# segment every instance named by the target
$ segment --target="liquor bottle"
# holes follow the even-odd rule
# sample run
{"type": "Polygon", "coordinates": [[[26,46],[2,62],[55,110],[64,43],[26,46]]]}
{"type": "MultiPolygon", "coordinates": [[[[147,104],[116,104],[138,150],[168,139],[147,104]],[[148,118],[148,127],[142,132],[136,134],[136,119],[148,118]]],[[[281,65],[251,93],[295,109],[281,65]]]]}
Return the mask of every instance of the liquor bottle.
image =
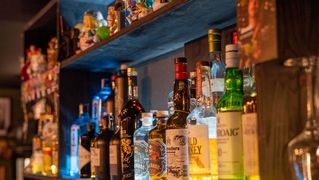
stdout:
{"type": "MultiPolygon", "coordinates": [[[[115,85],[116,76],[114,75],[112,75],[111,80],[112,80],[111,85],[112,89],[111,93],[106,100],[104,104],[105,108],[105,112],[110,113],[112,114],[112,118],[115,112],[115,85]]],[[[113,124],[115,125],[114,122],[113,124]]]]}
{"type": "Polygon", "coordinates": [[[218,179],[217,150],[217,143],[216,114],[216,110],[212,103],[211,88],[211,80],[210,65],[208,61],[199,61],[196,65],[197,78],[196,85],[196,93],[197,105],[195,109],[191,112],[187,118],[189,123],[188,127],[189,133],[189,149],[190,175],[191,179],[201,180],[202,179],[218,179]]]}
{"type": "Polygon", "coordinates": [[[243,158],[243,145],[241,121],[242,116],[243,102],[243,78],[241,73],[238,67],[239,63],[238,56],[238,49],[237,45],[231,44],[226,46],[226,66],[227,64],[225,79],[225,94],[220,100],[217,105],[218,112],[217,119],[217,132],[218,154],[218,175],[220,180],[228,179],[244,179],[243,158]]]}
{"type": "Polygon", "coordinates": [[[38,131],[37,135],[32,138],[32,150],[33,148],[32,155],[32,173],[35,174],[42,174],[43,168],[43,161],[42,144],[42,121],[40,118],[38,121],[38,131]]]}
{"type": "Polygon", "coordinates": [[[92,119],[95,124],[96,127],[95,128],[96,132],[98,132],[98,128],[99,122],[103,117],[104,103],[105,101],[111,93],[111,91],[110,87],[107,86],[107,81],[109,80],[104,78],[102,79],[101,80],[101,89],[98,93],[98,94],[93,97],[92,102],[92,119]]]}
{"type": "Polygon", "coordinates": [[[142,126],[135,131],[134,134],[134,172],[135,180],[149,180],[149,170],[148,165],[149,167],[148,148],[148,140],[149,132],[153,127],[153,114],[151,113],[142,113],[142,119],[141,117],[142,125],[142,126]]]}
{"type": "Polygon", "coordinates": [[[121,143],[120,141],[121,149],[121,163],[122,173],[123,179],[134,179],[134,148],[133,137],[136,127],[138,123],[136,122],[140,119],[142,111],[144,113],[144,108],[140,103],[138,99],[137,73],[134,68],[128,68],[128,88],[129,100],[124,106],[121,112],[120,116],[121,122],[120,133],[121,143]]]}
{"type": "Polygon", "coordinates": [[[91,142],[95,137],[95,123],[87,123],[87,133],[83,135],[80,137],[79,146],[79,161],[80,177],[83,178],[90,178],[91,176],[91,157],[90,150],[91,142]]]}
{"type": "Polygon", "coordinates": [[[104,115],[103,119],[101,120],[100,125],[101,128],[97,137],[96,136],[95,147],[96,145],[95,153],[96,157],[93,159],[97,162],[93,163],[95,164],[95,172],[96,174],[95,179],[100,180],[108,180],[109,178],[110,173],[109,156],[109,143],[111,138],[114,134],[113,125],[113,118],[111,114],[105,112],[104,115]]]}
{"type": "Polygon", "coordinates": [[[127,102],[128,98],[128,81],[127,70],[127,66],[124,64],[122,64],[120,68],[120,70],[116,78],[115,83],[115,115],[114,113],[115,122],[116,126],[119,126],[120,122],[120,118],[119,116],[123,107],[123,105],[127,102]]]}
{"type": "Polygon", "coordinates": [[[196,98],[196,73],[197,72],[194,71],[190,72],[190,112],[193,111],[193,110],[196,106],[197,101],[196,98]]]}
{"type": "Polygon", "coordinates": [[[118,128],[114,135],[111,139],[109,143],[109,155],[110,173],[110,180],[120,180],[122,177],[121,159],[120,144],[120,128],[118,128]]]}
{"type": "Polygon", "coordinates": [[[148,144],[149,160],[149,171],[150,179],[153,180],[167,180],[167,170],[166,149],[166,125],[168,117],[168,111],[159,111],[156,113],[157,123],[156,127],[149,132],[148,144]]]}
{"type": "Polygon", "coordinates": [[[78,153],[79,147],[79,137],[80,137],[87,132],[87,127],[86,129],[87,123],[91,122],[90,121],[90,119],[88,111],[89,107],[88,104],[80,104],[79,107],[79,117],[75,120],[71,126],[71,136],[70,134],[71,140],[70,139],[71,145],[71,157],[70,164],[71,162],[70,169],[70,176],[75,178],[79,177],[79,151],[78,153]]]}
{"type": "Polygon", "coordinates": [[[242,122],[243,140],[244,164],[245,176],[246,180],[260,180],[259,171],[259,162],[258,139],[257,116],[257,95],[256,91],[255,82],[254,65],[250,68],[245,68],[243,72],[244,84],[244,94],[243,107],[242,122]]]}
{"type": "Polygon", "coordinates": [[[167,178],[171,180],[178,179],[189,179],[189,169],[188,146],[188,142],[187,117],[189,113],[190,101],[190,93],[188,80],[187,61],[186,57],[180,57],[175,59],[175,72],[174,95],[174,107],[175,111],[173,115],[171,115],[167,122],[166,136],[167,156],[167,170],[168,174],[167,178]]]}
{"type": "Polygon", "coordinates": [[[208,32],[208,37],[209,53],[209,57],[212,63],[211,68],[212,82],[211,80],[212,86],[212,88],[211,88],[213,96],[213,105],[216,107],[219,100],[224,94],[224,82],[225,68],[225,64],[222,59],[221,50],[221,34],[219,30],[213,29],[209,29],[208,32]]]}

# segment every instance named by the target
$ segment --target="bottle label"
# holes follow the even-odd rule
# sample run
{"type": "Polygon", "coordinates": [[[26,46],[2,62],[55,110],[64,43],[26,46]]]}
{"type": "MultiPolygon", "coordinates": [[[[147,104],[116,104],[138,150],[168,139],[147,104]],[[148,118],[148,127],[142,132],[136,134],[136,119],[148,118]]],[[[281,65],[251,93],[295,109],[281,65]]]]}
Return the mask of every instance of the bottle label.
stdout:
{"type": "Polygon", "coordinates": [[[168,179],[173,180],[177,179],[180,180],[188,180],[189,178],[189,169],[188,148],[188,130],[186,129],[167,129],[166,131],[166,135],[167,157],[167,165],[168,179]]]}
{"type": "Polygon", "coordinates": [[[217,118],[217,132],[218,154],[218,175],[221,177],[226,176],[224,177],[231,176],[243,176],[243,141],[242,137],[241,118],[242,112],[219,112],[217,118]]]}
{"type": "Polygon", "coordinates": [[[242,117],[243,138],[244,150],[244,155],[245,153],[244,159],[245,175],[249,176],[258,175],[259,175],[259,164],[258,149],[258,145],[257,124],[257,114],[255,113],[251,113],[247,114],[243,114],[242,117]]]}
{"type": "Polygon", "coordinates": [[[162,139],[158,138],[154,138],[156,139],[149,139],[148,141],[149,159],[149,168],[150,176],[155,177],[160,177],[165,176],[167,171],[166,152],[166,146],[162,139]]]}
{"type": "Polygon", "coordinates": [[[72,125],[71,128],[71,156],[73,157],[77,157],[77,152],[79,139],[77,138],[79,137],[78,134],[79,136],[78,131],[79,127],[76,125],[72,125]]]}
{"type": "Polygon", "coordinates": [[[109,146],[110,166],[110,174],[113,176],[119,175],[119,170],[118,166],[119,168],[119,163],[120,163],[118,158],[119,156],[119,149],[118,151],[119,147],[118,145],[111,145],[109,146]]]}
{"type": "Polygon", "coordinates": [[[90,152],[81,145],[79,145],[79,163],[80,169],[82,168],[89,163],[90,163],[90,152]]]}
{"type": "Polygon", "coordinates": [[[134,169],[134,150],[133,139],[130,137],[122,137],[121,140],[121,154],[122,166],[122,170],[123,176],[127,177],[128,178],[132,176],[133,176],[134,172],[133,167],[134,169]]]}
{"type": "Polygon", "coordinates": [[[149,165],[148,156],[148,144],[143,140],[139,140],[134,142],[134,167],[135,177],[143,178],[144,177],[148,176],[148,163],[149,165]]]}
{"type": "Polygon", "coordinates": [[[190,158],[189,156],[190,171],[190,175],[197,174],[209,174],[210,172],[209,142],[208,127],[208,125],[200,124],[202,125],[189,125],[188,127],[189,135],[188,133],[189,139],[189,143],[188,141],[189,147],[189,152],[190,158]]]}
{"type": "Polygon", "coordinates": [[[90,148],[91,156],[91,166],[93,167],[100,166],[100,149],[98,148],[90,148]]]}
{"type": "Polygon", "coordinates": [[[215,79],[211,79],[211,86],[212,92],[224,92],[224,79],[222,78],[213,78],[215,79]]]}

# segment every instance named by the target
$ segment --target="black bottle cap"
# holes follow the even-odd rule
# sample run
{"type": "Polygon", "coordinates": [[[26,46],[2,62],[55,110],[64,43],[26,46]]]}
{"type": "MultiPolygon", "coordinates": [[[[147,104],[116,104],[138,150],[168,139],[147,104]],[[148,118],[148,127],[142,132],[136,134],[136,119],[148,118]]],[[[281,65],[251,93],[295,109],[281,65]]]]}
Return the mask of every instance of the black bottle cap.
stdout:
{"type": "Polygon", "coordinates": [[[176,58],[175,59],[175,64],[178,64],[187,63],[187,58],[185,57],[178,57],[176,58]]]}

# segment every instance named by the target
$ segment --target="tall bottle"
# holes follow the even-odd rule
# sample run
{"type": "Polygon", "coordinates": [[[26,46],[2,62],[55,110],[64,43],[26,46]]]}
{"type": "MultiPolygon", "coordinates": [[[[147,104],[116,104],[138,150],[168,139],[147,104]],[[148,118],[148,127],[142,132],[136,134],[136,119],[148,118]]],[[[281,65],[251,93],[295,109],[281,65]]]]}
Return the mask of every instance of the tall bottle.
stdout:
{"type": "Polygon", "coordinates": [[[167,180],[167,170],[166,149],[166,125],[168,117],[168,111],[159,111],[156,113],[157,123],[156,127],[149,132],[148,146],[149,158],[149,169],[150,179],[153,180],[167,180]]]}
{"type": "Polygon", "coordinates": [[[122,64],[119,71],[115,81],[115,113],[114,115],[116,127],[120,125],[120,118],[119,116],[124,105],[127,102],[128,98],[128,81],[127,70],[127,66],[124,64],[122,64]]]}
{"type": "Polygon", "coordinates": [[[226,66],[227,64],[225,79],[225,94],[218,103],[217,107],[218,111],[217,122],[217,131],[218,153],[218,175],[220,180],[228,179],[244,179],[243,158],[243,150],[242,127],[241,120],[242,116],[243,104],[243,77],[238,67],[239,63],[238,56],[238,49],[237,45],[231,44],[226,46],[226,66]]]}
{"type": "Polygon", "coordinates": [[[107,86],[107,83],[108,79],[101,79],[101,89],[98,93],[98,94],[93,97],[92,102],[92,119],[94,123],[95,121],[95,129],[98,133],[98,128],[99,122],[103,117],[104,103],[105,101],[111,93],[111,91],[110,87],[107,86]]]}
{"type": "Polygon", "coordinates": [[[249,68],[245,68],[243,73],[244,75],[244,92],[245,94],[243,102],[242,126],[243,133],[244,165],[246,180],[260,180],[259,171],[259,156],[258,143],[257,108],[257,96],[255,84],[255,75],[254,66],[249,68]]]}
{"type": "Polygon", "coordinates": [[[186,57],[180,57],[175,59],[175,72],[174,95],[174,107],[175,111],[173,115],[171,115],[167,122],[166,136],[167,156],[167,170],[168,174],[167,178],[171,180],[179,179],[188,180],[189,178],[189,168],[188,145],[188,138],[187,121],[186,119],[189,113],[190,103],[190,93],[188,80],[187,61],[186,57]]]}
{"type": "Polygon", "coordinates": [[[189,133],[189,147],[190,175],[191,179],[201,180],[216,179],[218,178],[217,151],[217,140],[216,117],[216,110],[212,103],[211,90],[210,82],[211,78],[209,62],[205,61],[199,61],[196,65],[197,78],[196,85],[196,93],[197,105],[195,109],[191,112],[187,118],[189,123],[188,127],[189,133]]]}
{"type": "Polygon", "coordinates": [[[211,80],[212,85],[211,92],[212,90],[213,98],[213,105],[216,107],[219,100],[224,94],[224,82],[225,68],[226,70],[225,64],[222,59],[221,48],[221,35],[219,30],[213,29],[209,29],[208,32],[208,37],[209,53],[209,57],[212,63],[211,68],[212,82],[211,80]]]}
{"type": "Polygon", "coordinates": [[[127,75],[128,73],[128,88],[129,100],[124,106],[119,116],[121,120],[120,134],[121,142],[120,141],[121,149],[121,163],[122,173],[123,179],[127,179],[129,180],[134,178],[134,148],[133,137],[138,121],[141,117],[141,113],[144,112],[144,108],[140,103],[138,99],[137,73],[134,68],[128,68],[127,75]]]}
{"type": "Polygon", "coordinates": [[[90,150],[91,142],[95,137],[95,123],[87,123],[87,133],[86,133],[80,137],[79,148],[79,158],[80,176],[82,178],[90,178],[91,176],[91,155],[90,150]]]}
{"type": "Polygon", "coordinates": [[[142,120],[142,126],[135,131],[134,134],[134,172],[135,180],[149,180],[149,170],[148,165],[149,167],[148,147],[148,141],[149,131],[153,128],[152,123],[153,125],[153,113],[142,113],[142,117],[141,122],[142,120]]]}
{"type": "Polygon", "coordinates": [[[80,104],[79,107],[79,117],[75,120],[71,126],[71,132],[70,136],[71,140],[70,139],[71,145],[71,153],[70,164],[71,162],[70,169],[70,176],[73,177],[79,177],[79,151],[78,153],[79,147],[79,139],[82,135],[86,133],[87,131],[86,125],[90,122],[90,119],[88,111],[89,107],[88,105],[80,104]]]}
{"type": "Polygon", "coordinates": [[[96,155],[95,172],[96,174],[95,179],[100,180],[109,180],[110,169],[109,160],[109,143],[111,138],[114,134],[113,125],[113,118],[111,114],[105,112],[103,118],[100,123],[101,127],[99,131],[99,133],[96,139],[96,155]]]}

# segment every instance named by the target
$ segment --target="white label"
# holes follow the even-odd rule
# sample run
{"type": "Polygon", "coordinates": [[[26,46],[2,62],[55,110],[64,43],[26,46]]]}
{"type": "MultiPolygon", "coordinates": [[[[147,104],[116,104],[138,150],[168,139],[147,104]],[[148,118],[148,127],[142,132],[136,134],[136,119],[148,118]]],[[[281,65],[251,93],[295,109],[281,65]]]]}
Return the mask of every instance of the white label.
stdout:
{"type": "Polygon", "coordinates": [[[81,145],[79,145],[79,161],[80,169],[90,162],[90,152],[81,145]]]}
{"type": "Polygon", "coordinates": [[[188,130],[186,129],[167,129],[166,132],[167,154],[167,168],[168,176],[167,176],[169,180],[188,180],[189,178],[189,169],[188,148],[188,130]]]}
{"type": "Polygon", "coordinates": [[[242,138],[241,117],[241,112],[222,112],[218,113],[217,120],[217,132],[218,154],[218,173],[219,177],[224,178],[232,176],[243,176],[243,142],[242,138]]]}
{"type": "Polygon", "coordinates": [[[189,136],[189,153],[190,175],[201,174],[209,174],[210,172],[210,160],[209,153],[210,155],[209,146],[209,145],[208,125],[190,125],[188,126],[189,136]]]}
{"type": "Polygon", "coordinates": [[[212,84],[211,86],[212,92],[224,92],[224,79],[222,78],[214,78],[216,79],[211,79],[211,84],[212,84]]]}
{"type": "Polygon", "coordinates": [[[100,149],[96,148],[90,148],[91,154],[91,165],[92,167],[99,166],[100,166],[100,149]]]}
{"type": "Polygon", "coordinates": [[[258,149],[258,145],[257,124],[257,114],[255,113],[251,113],[247,114],[243,114],[242,117],[243,138],[244,150],[244,159],[245,175],[249,176],[258,175],[259,175],[259,166],[258,149]]]}

